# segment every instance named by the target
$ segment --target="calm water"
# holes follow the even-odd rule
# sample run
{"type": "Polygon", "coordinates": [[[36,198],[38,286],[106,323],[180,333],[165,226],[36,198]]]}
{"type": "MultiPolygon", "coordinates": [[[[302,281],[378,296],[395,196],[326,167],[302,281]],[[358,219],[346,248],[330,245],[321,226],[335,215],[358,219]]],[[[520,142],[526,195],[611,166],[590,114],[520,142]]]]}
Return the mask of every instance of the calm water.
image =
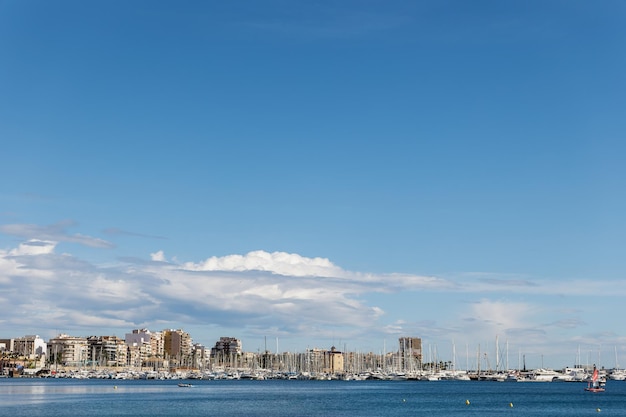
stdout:
{"type": "Polygon", "coordinates": [[[542,416],[626,416],[626,381],[609,381],[605,393],[588,393],[583,391],[585,383],[515,383],[500,382],[347,381],[286,381],[278,380],[256,381],[194,381],[193,388],[180,388],[175,381],[72,380],[68,379],[0,379],[0,416],[27,417],[86,416],[295,416],[542,416]]]}

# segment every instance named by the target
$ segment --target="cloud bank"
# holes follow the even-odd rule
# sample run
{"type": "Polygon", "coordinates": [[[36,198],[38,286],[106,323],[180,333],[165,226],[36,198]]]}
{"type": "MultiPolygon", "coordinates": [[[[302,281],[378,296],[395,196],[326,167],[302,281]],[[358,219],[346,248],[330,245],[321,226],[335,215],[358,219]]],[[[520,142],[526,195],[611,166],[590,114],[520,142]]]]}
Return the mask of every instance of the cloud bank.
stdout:
{"type": "MultiPolygon", "coordinates": [[[[161,250],[150,254],[150,261],[127,260],[113,265],[96,265],[67,254],[56,254],[58,242],[52,240],[30,239],[11,249],[0,251],[0,299],[7,308],[6,323],[31,327],[35,321],[37,328],[90,330],[99,326],[129,330],[136,327],[183,323],[239,327],[258,334],[266,333],[270,330],[284,334],[305,334],[309,337],[326,336],[328,332],[370,332],[385,313],[382,307],[365,301],[361,296],[370,293],[450,287],[451,283],[441,279],[401,274],[374,275],[346,271],[325,258],[311,258],[284,252],[253,251],[244,255],[230,255],[222,257],[210,257],[203,261],[179,263],[169,260],[161,250]]],[[[40,227],[4,227],[12,233],[30,235],[40,227]]],[[[42,235],[49,238],[53,235],[48,229],[42,235]]]]}
{"type": "MultiPolygon", "coordinates": [[[[109,247],[96,238],[69,235],[62,226],[41,227],[26,225],[2,226],[2,232],[16,236],[40,236],[20,242],[16,247],[0,250],[0,302],[3,307],[2,327],[16,332],[2,337],[18,337],[24,334],[37,333],[49,336],[58,329],[80,335],[115,333],[121,335],[135,328],[146,327],[156,330],[169,327],[212,329],[242,338],[272,336],[330,344],[339,337],[344,341],[396,339],[401,336],[416,335],[426,339],[450,341],[462,337],[475,341],[491,340],[496,335],[522,343],[548,348],[550,331],[556,337],[579,329],[587,324],[580,309],[554,308],[539,297],[549,297],[553,300],[590,294],[591,286],[587,283],[536,282],[526,277],[472,273],[460,275],[454,280],[437,277],[395,273],[375,274],[345,270],[327,258],[302,256],[296,253],[256,251],[219,257],[214,256],[195,262],[179,262],[158,250],[143,258],[125,258],[114,263],[96,264],[67,253],[57,254],[57,247],[66,241],[100,249],[109,247]]],[[[613,295],[626,294],[623,283],[610,287],[613,295]]]]}

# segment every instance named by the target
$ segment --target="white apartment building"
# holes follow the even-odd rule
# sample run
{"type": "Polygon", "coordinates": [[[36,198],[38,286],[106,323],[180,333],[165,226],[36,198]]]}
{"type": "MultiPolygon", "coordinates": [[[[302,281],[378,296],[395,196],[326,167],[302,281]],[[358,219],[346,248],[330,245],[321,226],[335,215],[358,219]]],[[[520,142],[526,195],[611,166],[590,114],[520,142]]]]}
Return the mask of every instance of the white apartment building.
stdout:
{"type": "Polygon", "coordinates": [[[48,354],[52,363],[56,363],[71,366],[77,366],[86,363],[88,351],[88,346],[87,339],[83,337],[76,337],[65,334],[60,334],[55,338],[50,339],[47,346],[48,354]]]}

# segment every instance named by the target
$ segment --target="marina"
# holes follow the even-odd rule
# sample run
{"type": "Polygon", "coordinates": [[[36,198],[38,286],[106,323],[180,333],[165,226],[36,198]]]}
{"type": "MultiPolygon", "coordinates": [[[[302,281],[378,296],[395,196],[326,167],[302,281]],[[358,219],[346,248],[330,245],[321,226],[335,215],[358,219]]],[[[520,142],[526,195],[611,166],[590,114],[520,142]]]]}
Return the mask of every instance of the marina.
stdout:
{"type": "Polygon", "coordinates": [[[539,369],[524,371],[515,370],[503,371],[484,371],[426,370],[410,371],[394,370],[388,371],[377,369],[358,372],[338,372],[334,373],[324,372],[286,371],[266,369],[236,368],[221,368],[208,370],[184,369],[169,371],[106,368],[100,369],[74,368],[63,368],[59,370],[42,369],[36,374],[24,374],[14,379],[40,378],[47,379],[98,379],[129,380],[264,380],[325,380],[362,381],[370,380],[389,381],[482,381],[505,382],[577,382],[586,384],[595,381],[597,385],[604,385],[607,380],[624,381],[624,374],[622,369],[609,369],[565,368],[561,370],[539,369]]]}

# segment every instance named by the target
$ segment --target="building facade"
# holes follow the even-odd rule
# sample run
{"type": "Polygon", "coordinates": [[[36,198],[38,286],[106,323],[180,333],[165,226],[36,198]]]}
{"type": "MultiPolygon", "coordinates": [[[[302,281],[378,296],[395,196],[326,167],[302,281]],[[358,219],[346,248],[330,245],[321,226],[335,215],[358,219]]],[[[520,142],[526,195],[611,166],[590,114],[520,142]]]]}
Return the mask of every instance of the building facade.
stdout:
{"type": "Polygon", "coordinates": [[[211,350],[211,356],[225,355],[229,355],[233,354],[238,355],[242,353],[242,345],[241,340],[231,337],[220,337],[220,339],[216,342],[215,346],[211,350]]]}
{"type": "Polygon", "coordinates": [[[241,340],[231,337],[220,337],[213,348],[211,348],[211,358],[215,365],[220,366],[229,366],[227,367],[237,366],[242,352],[242,345],[241,340]]]}
{"type": "MultiPolygon", "coordinates": [[[[153,340],[155,335],[147,329],[135,329],[125,335],[125,342],[128,347],[128,365],[134,367],[141,367],[152,358],[156,359],[156,356],[153,352],[153,347],[155,344],[153,340]]],[[[158,337],[160,338],[161,334],[159,333],[158,337]]],[[[154,359],[151,363],[155,363],[154,359]]]]}
{"type": "Polygon", "coordinates": [[[114,336],[91,336],[87,338],[87,364],[98,366],[115,367],[127,366],[128,348],[124,340],[114,336]]]}
{"type": "Polygon", "coordinates": [[[422,356],[422,343],[421,338],[413,337],[400,337],[399,340],[399,357],[402,362],[402,366],[406,369],[410,369],[411,365],[421,366],[423,357],[422,356]]]}
{"type": "Polygon", "coordinates": [[[165,358],[169,360],[170,367],[191,367],[192,357],[192,350],[193,344],[191,336],[186,332],[180,329],[170,329],[162,331],[163,337],[163,345],[165,358]]]}
{"type": "Polygon", "coordinates": [[[13,351],[14,343],[14,339],[0,339],[0,353],[7,352],[11,352],[13,351]]]}
{"type": "Polygon", "coordinates": [[[344,360],[343,353],[336,350],[335,346],[332,346],[330,351],[325,352],[324,357],[324,363],[323,372],[333,374],[340,374],[344,372],[344,360]]]}
{"type": "Polygon", "coordinates": [[[87,359],[88,347],[87,339],[82,337],[76,337],[65,334],[61,334],[56,337],[49,340],[47,345],[47,349],[50,362],[70,366],[78,366],[86,364],[87,359]]]}
{"type": "Polygon", "coordinates": [[[13,352],[18,354],[26,358],[32,359],[46,355],[47,346],[45,341],[37,335],[27,335],[20,338],[14,339],[13,344],[13,352]]]}

